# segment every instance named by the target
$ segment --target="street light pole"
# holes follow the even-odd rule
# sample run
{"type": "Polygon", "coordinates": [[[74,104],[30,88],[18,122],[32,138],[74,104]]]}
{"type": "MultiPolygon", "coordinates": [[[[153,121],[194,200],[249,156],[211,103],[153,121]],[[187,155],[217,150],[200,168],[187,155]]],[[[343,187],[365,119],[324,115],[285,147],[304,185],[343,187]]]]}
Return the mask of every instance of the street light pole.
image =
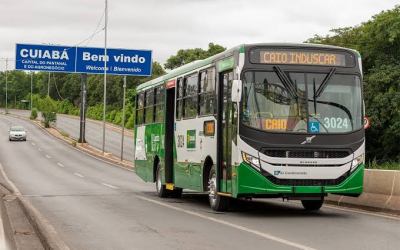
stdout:
{"type": "Polygon", "coordinates": [[[121,147],[121,161],[123,161],[124,145],[124,139],[125,121],[125,104],[126,88],[126,84],[127,76],[124,76],[123,81],[123,102],[122,119],[122,130],[121,147]]]}
{"type": "Polygon", "coordinates": [[[109,1],[105,0],[105,23],[104,50],[104,80],[103,107],[103,136],[102,149],[103,155],[105,152],[105,139],[106,119],[106,100],[107,80],[107,32],[108,12],[108,2],[109,1]]]}
{"type": "Polygon", "coordinates": [[[33,93],[33,71],[31,71],[31,88],[30,103],[30,109],[32,112],[33,104],[33,95],[32,97],[33,93]]]}
{"type": "Polygon", "coordinates": [[[8,71],[7,73],[8,69],[8,58],[6,58],[6,70],[5,74],[6,82],[6,102],[5,113],[8,114],[8,71]]]}

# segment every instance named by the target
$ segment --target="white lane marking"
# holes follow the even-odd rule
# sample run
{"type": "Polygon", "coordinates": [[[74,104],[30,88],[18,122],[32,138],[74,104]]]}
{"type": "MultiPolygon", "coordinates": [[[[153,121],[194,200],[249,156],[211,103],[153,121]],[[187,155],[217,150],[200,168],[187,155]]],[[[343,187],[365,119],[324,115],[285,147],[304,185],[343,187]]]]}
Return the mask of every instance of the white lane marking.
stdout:
{"type": "Polygon", "coordinates": [[[51,158],[51,156],[46,154],[45,157],[49,159],[51,158]]]}
{"type": "Polygon", "coordinates": [[[84,178],[85,177],[81,174],[76,172],[72,174],[75,174],[73,175],[80,177],[80,178],[84,178]]]}
{"type": "Polygon", "coordinates": [[[56,164],[60,167],[64,167],[65,166],[61,163],[59,162],[56,164]]]}
{"type": "Polygon", "coordinates": [[[249,233],[254,234],[263,238],[281,243],[282,244],[296,248],[306,250],[314,250],[316,249],[310,247],[293,242],[267,233],[262,232],[252,229],[239,225],[219,219],[218,219],[198,213],[181,208],[173,206],[169,204],[148,198],[143,196],[137,195],[136,197],[143,200],[163,206],[174,210],[178,211],[204,219],[227,226],[249,233]]]}
{"type": "Polygon", "coordinates": [[[400,222],[400,217],[399,217],[395,215],[388,215],[377,213],[365,211],[348,208],[334,206],[332,205],[328,205],[324,204],[323,208],[325,207],[331,209],[339,210],[349,212],[357,213],[367,215],[384,218],[387,219],[399,220],[400,222]]]}
{"type": "Polygon", "coordinates": [[[31,145],[35,146],[36,144],[33,142],[31,142],[31,145]]]}
{"type": "Polygon", "coordinates": [[[115,189],[120,189],[116,186],[114,186],[110,184],[104,183],[100,183],[103,185],[110,188],[115,189]]]}

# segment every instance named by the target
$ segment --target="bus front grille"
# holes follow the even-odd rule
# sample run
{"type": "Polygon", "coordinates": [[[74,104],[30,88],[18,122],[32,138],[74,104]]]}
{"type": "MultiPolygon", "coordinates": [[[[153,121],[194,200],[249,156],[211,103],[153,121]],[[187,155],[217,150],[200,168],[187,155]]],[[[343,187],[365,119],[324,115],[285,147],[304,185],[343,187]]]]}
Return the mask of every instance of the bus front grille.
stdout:
{"type": "Polygon", "coordinates": [[[343,158],[348,156],[352,153],[348,152],[350,151],[342,150],[300,150],[297,149],[291,150],[271,149],[267,149],[263,151],[264,154],[270,157],[285,158],[343,158]]]}
{"type": "Polygon", "coordinates": [[[268,173],[263,171],[263,174],[268,180],[277,185],[294,186],[328,186],[337,185],[341,183],[348,177],[348,173],[346,173],[338,178],[336,179],[280,179],[273,176],[268,173]]]}

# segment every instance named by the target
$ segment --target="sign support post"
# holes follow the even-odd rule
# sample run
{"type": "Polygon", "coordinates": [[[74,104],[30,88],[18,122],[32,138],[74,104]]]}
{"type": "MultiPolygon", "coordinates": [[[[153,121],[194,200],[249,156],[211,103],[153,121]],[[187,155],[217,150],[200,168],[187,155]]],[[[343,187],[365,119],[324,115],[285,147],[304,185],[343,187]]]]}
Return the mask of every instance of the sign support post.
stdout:
{"type": "Polygon", "coordinates": [[[124,145],[124,139],[125,121],[125,104],[126,88],[126,84],[127,76],[124,76],[123,81],[123,102],[122,119],[122,130],[121,147],[121,158],[120,156],[121,161],[123,161],[124,145]]]}
{"type": "Polygon", "coordinates": [[[78,142],[81,143],[86,143],[85,137],[86,119],[86,95],[87,91],[86,90],[87,74],[81,74],[81,96],[80,115],[80,134],[78,142]]]}

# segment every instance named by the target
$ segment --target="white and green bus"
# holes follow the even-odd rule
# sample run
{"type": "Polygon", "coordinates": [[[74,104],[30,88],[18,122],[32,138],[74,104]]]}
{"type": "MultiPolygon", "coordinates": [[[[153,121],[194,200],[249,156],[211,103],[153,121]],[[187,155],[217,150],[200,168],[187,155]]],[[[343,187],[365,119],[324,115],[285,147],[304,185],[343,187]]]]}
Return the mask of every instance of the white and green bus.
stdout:
{"type": "Polygon", "coordinates": [[[184,189],[208,193],[211,208],[218,211],[227,209],[232,198],[278,198],[301,200],[305,210],[318,210],[328,194],[338,194],[348,196],[359,196],[363,189],[365,138],[363,118],[364,114],[361,57],[357,51],[339,47],[308,44],[247,44],[238,46],[217,55],[179,67],[158,78],[142,84],[137,89],[135,139],[135,172],[146,182],[155,182],[159,197],[179,197],[184,189]]]}

